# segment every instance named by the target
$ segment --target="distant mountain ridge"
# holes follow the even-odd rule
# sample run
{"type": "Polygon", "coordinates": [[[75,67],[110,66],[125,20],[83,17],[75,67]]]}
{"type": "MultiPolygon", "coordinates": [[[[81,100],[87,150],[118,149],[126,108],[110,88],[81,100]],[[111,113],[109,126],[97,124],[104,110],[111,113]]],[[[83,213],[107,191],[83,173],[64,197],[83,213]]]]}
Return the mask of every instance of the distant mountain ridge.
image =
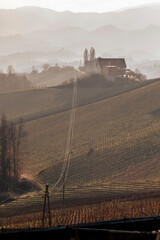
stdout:
{"type": "Polygon", "coordinates": [[[20,33],[22,34],[30,32],[48,29],[49,30],[56,30],[56,29],[68,26],[70,27],[77,26],[90,30],[95,30],[93,29],[99,28],[104,25],[114,25],[119,28],[126,29],[137,29],[143,28],[150,24],[156,25],[160,25],[160,4],[155,6],[154,4],[135,8],[127,9],[123,11],[110,12],[102,13],[75,13],[67,11],[63,12],[59,12],[49,9],[45,9],[37,7],[26,7],[10,10],[0,9],[0,23],[1,35],[8,34],[13,34],[20,33]]]}
{"type": "Polygon", "coordinates": [[[83,58],[83,52],[86,47],[89,49],[93,46],[96,50],[96,56],[111,57],[129,57],[133,55],[136,62],[148,59],[153,60],[160,58],[159,46],[160,30],[160,4],[151,4],[132,8],[119,11],[102,13],[74,13],[69,11],[59,12],[53,10],[36,7],[25,7],[12,10],[0,10],[0,68],[6,69],[7,65],[11,64],[18,69],[24,66],[28,67],[32,67],[33,64],[38,66],[47,62],[55,64],[56,63],[68,65],[72,62],[78,65],[83,58]],[[17,53],[24,53],[24,60],[21,62],[17,61],[16,55],[10,58],[9,56],[17,53]],[[31,59],[31,57],[25,56],[25,52],[40,52],[43,57],[37,58],[35,53],[31,59]],[[59,51],[60,49],[64,49],[63,53],[57,55],[56,51],[59,51]],[[45,52],[56,52],[51,57],[45,52]],[[68,54],[68,52],[73,52],[73,54],[68,54]],[[5,61],[4,60],[4,55],[6,56],[5,61]]]}
{"type": "MultiPolygon", "coordinates": [[[[156,25],[150,25],[143,29],[132,30],[128,30],[120,29],[112,25],[104,25],[92,31],[79,27],[64,27],[54,30],[48,30],[36,31],[31,33],[25,34],[17,34],[10,36],[0,36],[0,55],[10,55],[10,54],[35,51],[42,52],[51,52],[56,51],[60,49],[64,49],[69,52],[73,51],[73,61],[78,59],[80,60],[83,56],[83,51],[85,47],[90,48],[91,46],[95,46],[97,55],[101,55],[108,51],[108,54],[113,54],[117,48],[118,50],[115,57],[128,55],[136,51],[134,50],[149,53],[148,55],[151,56],[151,53],[156,58],[160,58],[159,49],[160,30],[160,26],[156,25]]],[[[66,58],[65,52],[62,56],[62,61],[66,58]]],[[[53,59],[56,59],[57,54],[55,54],[55,58],[53,55],[53,59]]],[[[72,59],[68,57],[68,62],[72,59]]],[[[69,57],[72,55],[69,53],[69,57]]]]}

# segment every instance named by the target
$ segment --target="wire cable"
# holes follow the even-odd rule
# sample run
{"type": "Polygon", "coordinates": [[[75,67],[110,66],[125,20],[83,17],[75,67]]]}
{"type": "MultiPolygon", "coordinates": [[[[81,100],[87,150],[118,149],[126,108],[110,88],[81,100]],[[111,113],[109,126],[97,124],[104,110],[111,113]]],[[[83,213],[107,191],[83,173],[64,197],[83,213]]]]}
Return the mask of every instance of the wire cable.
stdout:
{"type": "Polygon", "coordinates": [[[66,146],[66,150],[65,155],[61,172],[59,177],[57,181],[54,185],[50,190],[50,194],[55,189],[61,180],[63,180],[62,184],[58,191],[58,192],[62,189],[65,182],[66,181],[69,169],[70,162],[72,151],[73,133],[75,121],[76,106],[77,102],[77,69],[75,69],[74,76],[74,86],[72,99],[71,112],[69,127],[68,132],[67,142],[66,146]]]}

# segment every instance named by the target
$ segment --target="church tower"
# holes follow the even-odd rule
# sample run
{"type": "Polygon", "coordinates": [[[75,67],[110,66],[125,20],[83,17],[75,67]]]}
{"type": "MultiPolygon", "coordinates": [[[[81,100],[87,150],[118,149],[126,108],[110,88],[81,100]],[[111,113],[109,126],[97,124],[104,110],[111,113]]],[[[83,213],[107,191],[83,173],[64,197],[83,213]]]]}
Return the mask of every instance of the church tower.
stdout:
{"type": "Polygon", "coordinates": [[[86,63],[88,60],[88,50],[89,49],[85,48],[84,53],[84,65],[86,65],[86,63]]]}
{"type": "Polygon", "coordinates": [[[92,47],[91,46],[90,53],[90,61],[93,61],[95,58],[95,49],[92,47]]]}

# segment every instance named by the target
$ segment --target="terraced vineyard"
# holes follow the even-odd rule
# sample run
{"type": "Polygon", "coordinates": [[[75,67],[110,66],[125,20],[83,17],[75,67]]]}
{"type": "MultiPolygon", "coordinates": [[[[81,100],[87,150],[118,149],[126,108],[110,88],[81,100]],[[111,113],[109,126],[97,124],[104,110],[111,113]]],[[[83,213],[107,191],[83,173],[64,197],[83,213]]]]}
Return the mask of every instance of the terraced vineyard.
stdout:
{"type": "MultiPolygon", "coordinates": [[[[52,208],[51,215],[52,226],[67,226],[75,224],[82,224],[94,222],[98,222],[105,221],[113,219],[134,218],[148,216],[154,216],[159,215],[159,198],[149,199],[137,200],[133,201],[132,199],[127,199],[123,200],[121,199],[112,201],[98,202],[97,203],[66,207],[56,209],[52,208]]],[[[38,228],[42,227],[42,215],[41,211],[36,213],[33,213],[6,218],[0,219],[0,223],[4,228],[5,230],[9,229],[30,228],[38,228]]],[[[47,218],[45,222],[45,227],[49,227],[49,221],[47,218]]]]}
{"type": "MultiPolygon", "coordinates": [[[[68,175],[65,186],[66,190],[66,199],[70,199],[101,198],[112,198],[122,194],[150,192],[159,190],[160,177],[159,179],[160,156],[160,81],[150,84],[122,94],[77,108],[72,153],[68,175]]],[[[45,117],[38,118],[25,123],[25,129],[28,134],[26,142],[23,147],[23,151],[25,155],[24,175],[33,178],[44,186],[47,181],[51,188],[57,180],[60,174],[64,157],[70,116],[70,110],[45,117]]],[[[36,208],[43,203],[43,193],[36,193],[31,196],[19,199],[6,205],[2,205],[0,209],[3,214],[8,208],[17,211],[17,208],[26,209],[36,208]]],[[[62,197],[62,192],[53,191],[52,205],[62,197]]],[[[58,90],[52,89],[50,90],[31,90],[36,92],[43,91],[54,92],[58,90]]],[[[39,113],[42,106],[40,105],[38,109],[39,113]]]]}
{"type": "MultiPolygon", "coordinates": [[[[73,151],[66,187],[70,196],[76,195],[80,195],[84,192],[91,194],[107,193],[116,191],[120,192],[131,191],[137,191],[159,189],[159,172],[156,170],[159,169],[160,133],[160,120],[157,112],[160,107],[160,83],[157,82],[128,93],[106,100],[86,106],[77,109],[73,151]],[[90,154],[91,148],[93,150],[90,154]]],[[[32,175],[35,175],[45,183],[47,180],[50,184],[54,184],[60,172],[65,151],[65,145],[68,127],[69,112],[65,112],[54,116],[41,119],[26,124],[26,131],[29,133],[28,138],[28,156],[30,160],[26,166],[27,172],[32,175]]]]}

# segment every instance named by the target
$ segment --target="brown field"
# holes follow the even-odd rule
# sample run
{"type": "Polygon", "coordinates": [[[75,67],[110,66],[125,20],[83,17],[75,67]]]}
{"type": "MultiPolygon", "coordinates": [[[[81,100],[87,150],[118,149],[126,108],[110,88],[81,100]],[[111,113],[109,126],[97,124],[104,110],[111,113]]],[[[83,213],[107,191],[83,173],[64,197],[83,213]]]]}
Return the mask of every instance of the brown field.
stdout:
{"type": "MultiPolygon", "coordinates": [[[[62,183],[51,193],[51,203],[52,207],[53,221],[56,225],[62,224],[70,224],[87,221],[96,221],[124,217],[129,217],[158,214],[159,210],[158,204],[159,198],[136,200],[137,201],[120,200],[116,200],[119,196],[127,194],[142,194],[147,192],[150,195],[152,191],[158,192],[160,179],[158,170],[160,166],[160,115],[158,114],[160,110],[160,82],[158,81],[150,84],[119,95],[114,94],[109,98],[100,101],[100,89],[97,97],[99,101],[83,106],[77,107],[72,154],[68,175],[65,186],[65,197],[71,201],[75,198],[81,200],[86,198],[93,199],[103,198],[102,203],[89,204],[77,207],[66,207],[65,212],[61,209],[55,209],[62,197],[62,192],[58,190],[62,183]],[[89,210],[93,207],[93,211],[89,210]],[[64,214],[64,218],[60,216],[64,214]]],[[[25,130],[27,133],[27,137],[23,146],[23,155],[24,161],[23,174],[36,183],[44,187],[47,181],[51,189],[57,180],[61,170],[65,152],[70,115],[70,110],[51,115],[51,112],[45,117],[39,116],[33,120],[25,122],[25,130]]],[[[3,216],[15,214],[21,215],[31,211],[40,212],[43,206],[43,196],[44,192],[37,192],[21,197],[17,196],[16,200],[0,206],[0,210],[3,216]]],[[[31,109],[41,114],[41,108],[45,109],[48,100],[44,101],[46,105],[41,104],[37,102],[35,105],[30,102],[28,106],[29,111],[28,116],[33,117],[31,109]]],[[[55,97],[57,89],[39,89],[24,91],[26,95],[34,91],[33,95],[28,95],[28,99],[41,92],[38,98],[39,100],[43,90],[48,98],[47,91],[56,92],[55,97]]],[[[37,223],[33,223],[33,215],[26,216],[29,220],[30,224],[37,226],[41,220],[41,213],[34,214],[37,223]]],[[[27,110],[23,96],[21,101],[17,101],[17,105],[21,106],[22,112],[24,115],[27,110]]],[[[11,116],[10,114],[10,119],[20,115],[18,111],[15,116],[15,110],[11,116]]],[[[6,109],[12,109],[11,100],[6,109]]],[[[84,89],[82,92],[84,97],[87,91],[93,91],[84,89]]],[[[51,98],[48,111],[51,111],[52,93],[51,98]]],[[[12,100],[13,95],[8,93],[12,100]]],[[[6,103],[5,96],[4,94],[4,103],[6,103]]],[[[64,88],[57,91],[64,91],[64,88]]],[[[18,217],[15,224],[18,224],[18,217]]],[[[26,219],[25,224],[29,221],[26,219]]],[[[16,220],[12,219],[12,223],[16,220]]]]}
{"type": "MultiPolygon", "coordinates": [[[[107,191],[139,191],[157,189],[159,188],[159,180],[157,168],[159,168],[159,145],[160,123],[159,118],[152,113],[159,108],[159,99],[160,83],[158,82],[153,84],[113,98],[78,108],[76,114],[73,151],[67,183],[66,190],[68,185],[68,195],[70,190],[78,194],[90,190],[90,192],[107,191]],[[93,153],[88,155],[90,148],[94,149],[93,153]]],[[[65,112],[53,116],[26,123],[26,130],[28,133],[27,145],[25,145],[26,153],[28,157],[28,164],[25,165],[26,173],[35,176],[43,182],[49,182],[52,186],[58,177],[61,168],[64,155],[70,112],[65,112]]]]}

